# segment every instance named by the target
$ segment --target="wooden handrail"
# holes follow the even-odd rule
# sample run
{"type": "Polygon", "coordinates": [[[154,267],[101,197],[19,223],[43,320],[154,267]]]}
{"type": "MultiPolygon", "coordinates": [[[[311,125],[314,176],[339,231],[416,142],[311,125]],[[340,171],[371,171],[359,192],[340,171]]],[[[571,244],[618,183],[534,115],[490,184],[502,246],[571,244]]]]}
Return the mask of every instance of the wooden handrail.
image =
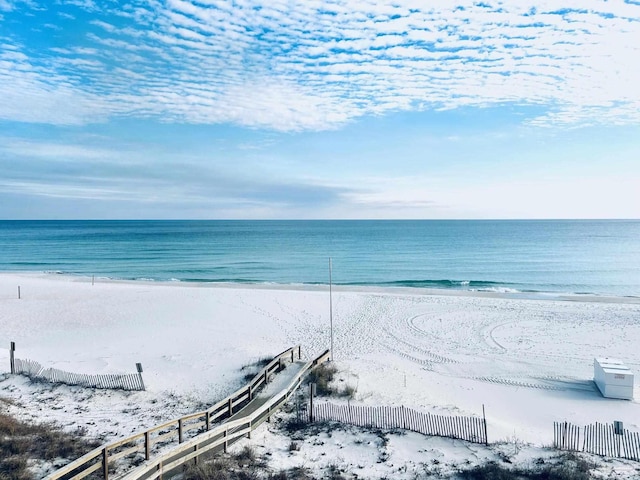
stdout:
{"type": "Polygon", "coordinates": [[[95,462],[98,458],[106,465],[105,458],[110,458],[109,451],[119,447],[143,438],[145,442],[140,449],[145,451],[145,455],[149,457],[149,442],[154,443],[155,438],[150,438],[150,434],[177,425],[202,415],[208,428],[210,419],[215,412],[217,417],[226,415],[230,418],[233,414],[234,400],[246,396],[249,400],[254,390],[259,387],[266,378],[281,365],[281,360],[289,357],[293,360],[297,349],[298,360],[301,356],[301,347],[299,345],[290,348],[276,356],[258,373],[252,379],[246,386],[237,390],[208,409],[203,411],[190,414],[155,426],[145,431],[94,449],[78,459],[48,475],[44,480],[56,480],[61,479],[72,472],[76,472],[72,479],[84,479],[97,469],[95,462]],[[218,410],[223,410],[220,416],[218,410]],[[225,408],[229,411],[224,412],[225,408]]]}
{"type": "Polygon", "coordinates": [[[330,351],[326,350],[323,354],[308,363],[299,371],[286,388],[248,416],[227,422],[184,443],[143,464],[123,476],[119,480],[137,480],[143,477],[147,479],[155,479],[212,449],[248,434],[252,431],[278,408],[288,400],[293,392],[297,389],[308,372],[330,358],[330,351]],[[227,433],[219,438],[214,437],[227,433]],[[168,463],[164,463],[168,460],[172,460],[168,463]]]}

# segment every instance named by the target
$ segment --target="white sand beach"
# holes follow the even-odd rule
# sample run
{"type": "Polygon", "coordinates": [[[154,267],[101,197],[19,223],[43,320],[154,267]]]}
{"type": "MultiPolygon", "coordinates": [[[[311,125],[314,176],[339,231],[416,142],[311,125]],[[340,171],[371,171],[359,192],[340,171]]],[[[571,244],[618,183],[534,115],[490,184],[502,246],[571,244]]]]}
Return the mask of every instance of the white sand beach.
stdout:
{"type": "MultiPolygon", "coordinates": [[[[67,429],[86,428],[90,434],[109,441],[213,403],[242,385],[245,365],[300,343],[307,359],[324,350],[330,343],[329,293],[327,288],[124,282],[56,275],[15,273],[0,275],[0,396],[12,402],[5,406],[11,414],[27,419],[58,422],[67,429]],[[105,391],[34,383],[25,378],[2,375],[9,370],[9,342],[16,342],[16,357],[35,360],[46,366],[78,373],[135,373],[135,362],[142,362],[147,392],[105,391]]],[[[640,431],[640,379],[636,378],[635,401],[604,399],[593,384],[593,357],[619,357],[638,375],[640,367],[640,300],[590,297],[535,299],[499,294],[373,288],[333,289],[334,358],[342,380],[356,389],[354,403],[370,405],[401,405],[436,414],[481,415],[485,407],[490,441],[520,442],[539,447],[553,444],[553,421],[568,421],[578,425],[619,420],[630,430],[640,431]]],[[[436,438],[429,443],[436,450],[462,442],[436,438]]],[[[277,447],[277,439],[262,440],[277,447]]]]}

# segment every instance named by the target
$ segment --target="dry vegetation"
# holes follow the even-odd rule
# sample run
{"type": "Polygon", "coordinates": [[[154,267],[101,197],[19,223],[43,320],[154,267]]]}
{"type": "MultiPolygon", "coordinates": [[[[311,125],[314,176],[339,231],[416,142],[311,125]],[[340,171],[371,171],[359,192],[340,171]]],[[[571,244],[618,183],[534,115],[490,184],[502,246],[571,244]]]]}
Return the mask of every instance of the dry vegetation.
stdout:
{"type": "MultiPolygon", "coordinates": [[[[252,448],[247,446],[234,455],[225,454],[216,456],[195,466],[189,466],[182,480],[348,480],[360,478],[356,474],[344,470],[337,465],[330,465],[318,476],[313,474],[309,469],[302,466],[292,468],[287,470],[273,471],[264,458],[258,458],[252,448]]],[[[441,479],[456,480],[590,480],[594,478],[591,473],[594,466],[572,454],[560,454],[554,463],[546,463],[541,460],[535,466],[525,469],[490,462],[484,465],[464,469],[452,474],[444,474],[426,471],[415,475],[415,480],[441,479]]]]}
{"type": "Polygon", "coordinates": [[[557,463],[552,464],[538,463],[538,465],[528,469],[516,468],[511,468],[492,462],[461,472],[460,477],[464,480],[589,480],[594,478],[591,472],[595,466],[571,453],[567,453],[559,456],[557,463]]]}
{"type": "Polygon", "coordinates": [[[5,414],[0,413],[0,480],[33,480],[33,476],[28,469],[29,464],[40,461],[51,461],[57,458],[74,459],[100,445],[96,442],[88,441],[80,430],[77,435],[66,434],[53,425],[48,424],[32,425],[21,422],[5,414]]]}
{"type": "Polygon", "coordinates": [[[325,363],[318,366],[313,370],[310,373],[307,378],[307,383],[316,383],[316,394],[320,396],[334,396],[352,398],[355,394],[355,389],[348,385],[341,387],[336,387],[333,382],[337,372],[338,371],[335,365],[331,363],[325,363]]]}

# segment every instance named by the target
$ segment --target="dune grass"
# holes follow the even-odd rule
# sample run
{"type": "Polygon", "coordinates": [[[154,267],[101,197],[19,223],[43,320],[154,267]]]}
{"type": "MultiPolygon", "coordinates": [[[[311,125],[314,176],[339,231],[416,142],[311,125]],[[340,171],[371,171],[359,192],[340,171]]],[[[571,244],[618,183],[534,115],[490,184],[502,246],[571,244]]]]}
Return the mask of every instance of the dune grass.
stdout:
{"type": "Polygon", "coordinates": [[[0,480],[32,480],[33,476],[28,468],[29,463],[40,461],[51,461],[58,458],[69,459],[74,459],[99,446],[99,442],[87,440],[83,431],[79,431],[74,435],[64,432],[53,424],[29,424],[18,420],[6,414],[0,413],[0,480]]]}

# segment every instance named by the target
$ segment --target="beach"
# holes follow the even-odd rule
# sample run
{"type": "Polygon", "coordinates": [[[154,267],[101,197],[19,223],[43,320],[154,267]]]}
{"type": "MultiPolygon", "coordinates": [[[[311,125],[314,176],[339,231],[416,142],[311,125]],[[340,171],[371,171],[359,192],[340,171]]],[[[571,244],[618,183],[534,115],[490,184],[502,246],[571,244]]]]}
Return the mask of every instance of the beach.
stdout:
{"type": "Polygon", "coordinates": [[[329,286],[286,286],[125,281],[35,273],[4,273],[0,275],[0,396],[11,401],[8,412],[26,420],[55,421],[69,430],[81,428],[107,442],[213,403],[243,385],[244,366],[298,344],[308,359],[329,347],[333,324],[334,360],[341,381],[355,389],[353,404],[409,407],[434,414],[480,416],[485,410],[489,442],[516,441],[541,447],[553,443],[553,422],[566,421],[579,425],[620,421],[631,431],[640,431],[640,390],[636,379],[635,400],[604,399],[593,383],[593,358],[610,357],[621,359],[633,372],[640,372],[640,299],[588,296],[522,296],[498,293],[374,287],[333,287],[331,320],[329,286]],[[36,360],[46,367],[87,374],[134,373],[136,363],[142,363],[146,392],[107,391],[34,383],[23,377],[1,375],[9,370],[9,345],[16,342],[16,358],[36,360]]]}

